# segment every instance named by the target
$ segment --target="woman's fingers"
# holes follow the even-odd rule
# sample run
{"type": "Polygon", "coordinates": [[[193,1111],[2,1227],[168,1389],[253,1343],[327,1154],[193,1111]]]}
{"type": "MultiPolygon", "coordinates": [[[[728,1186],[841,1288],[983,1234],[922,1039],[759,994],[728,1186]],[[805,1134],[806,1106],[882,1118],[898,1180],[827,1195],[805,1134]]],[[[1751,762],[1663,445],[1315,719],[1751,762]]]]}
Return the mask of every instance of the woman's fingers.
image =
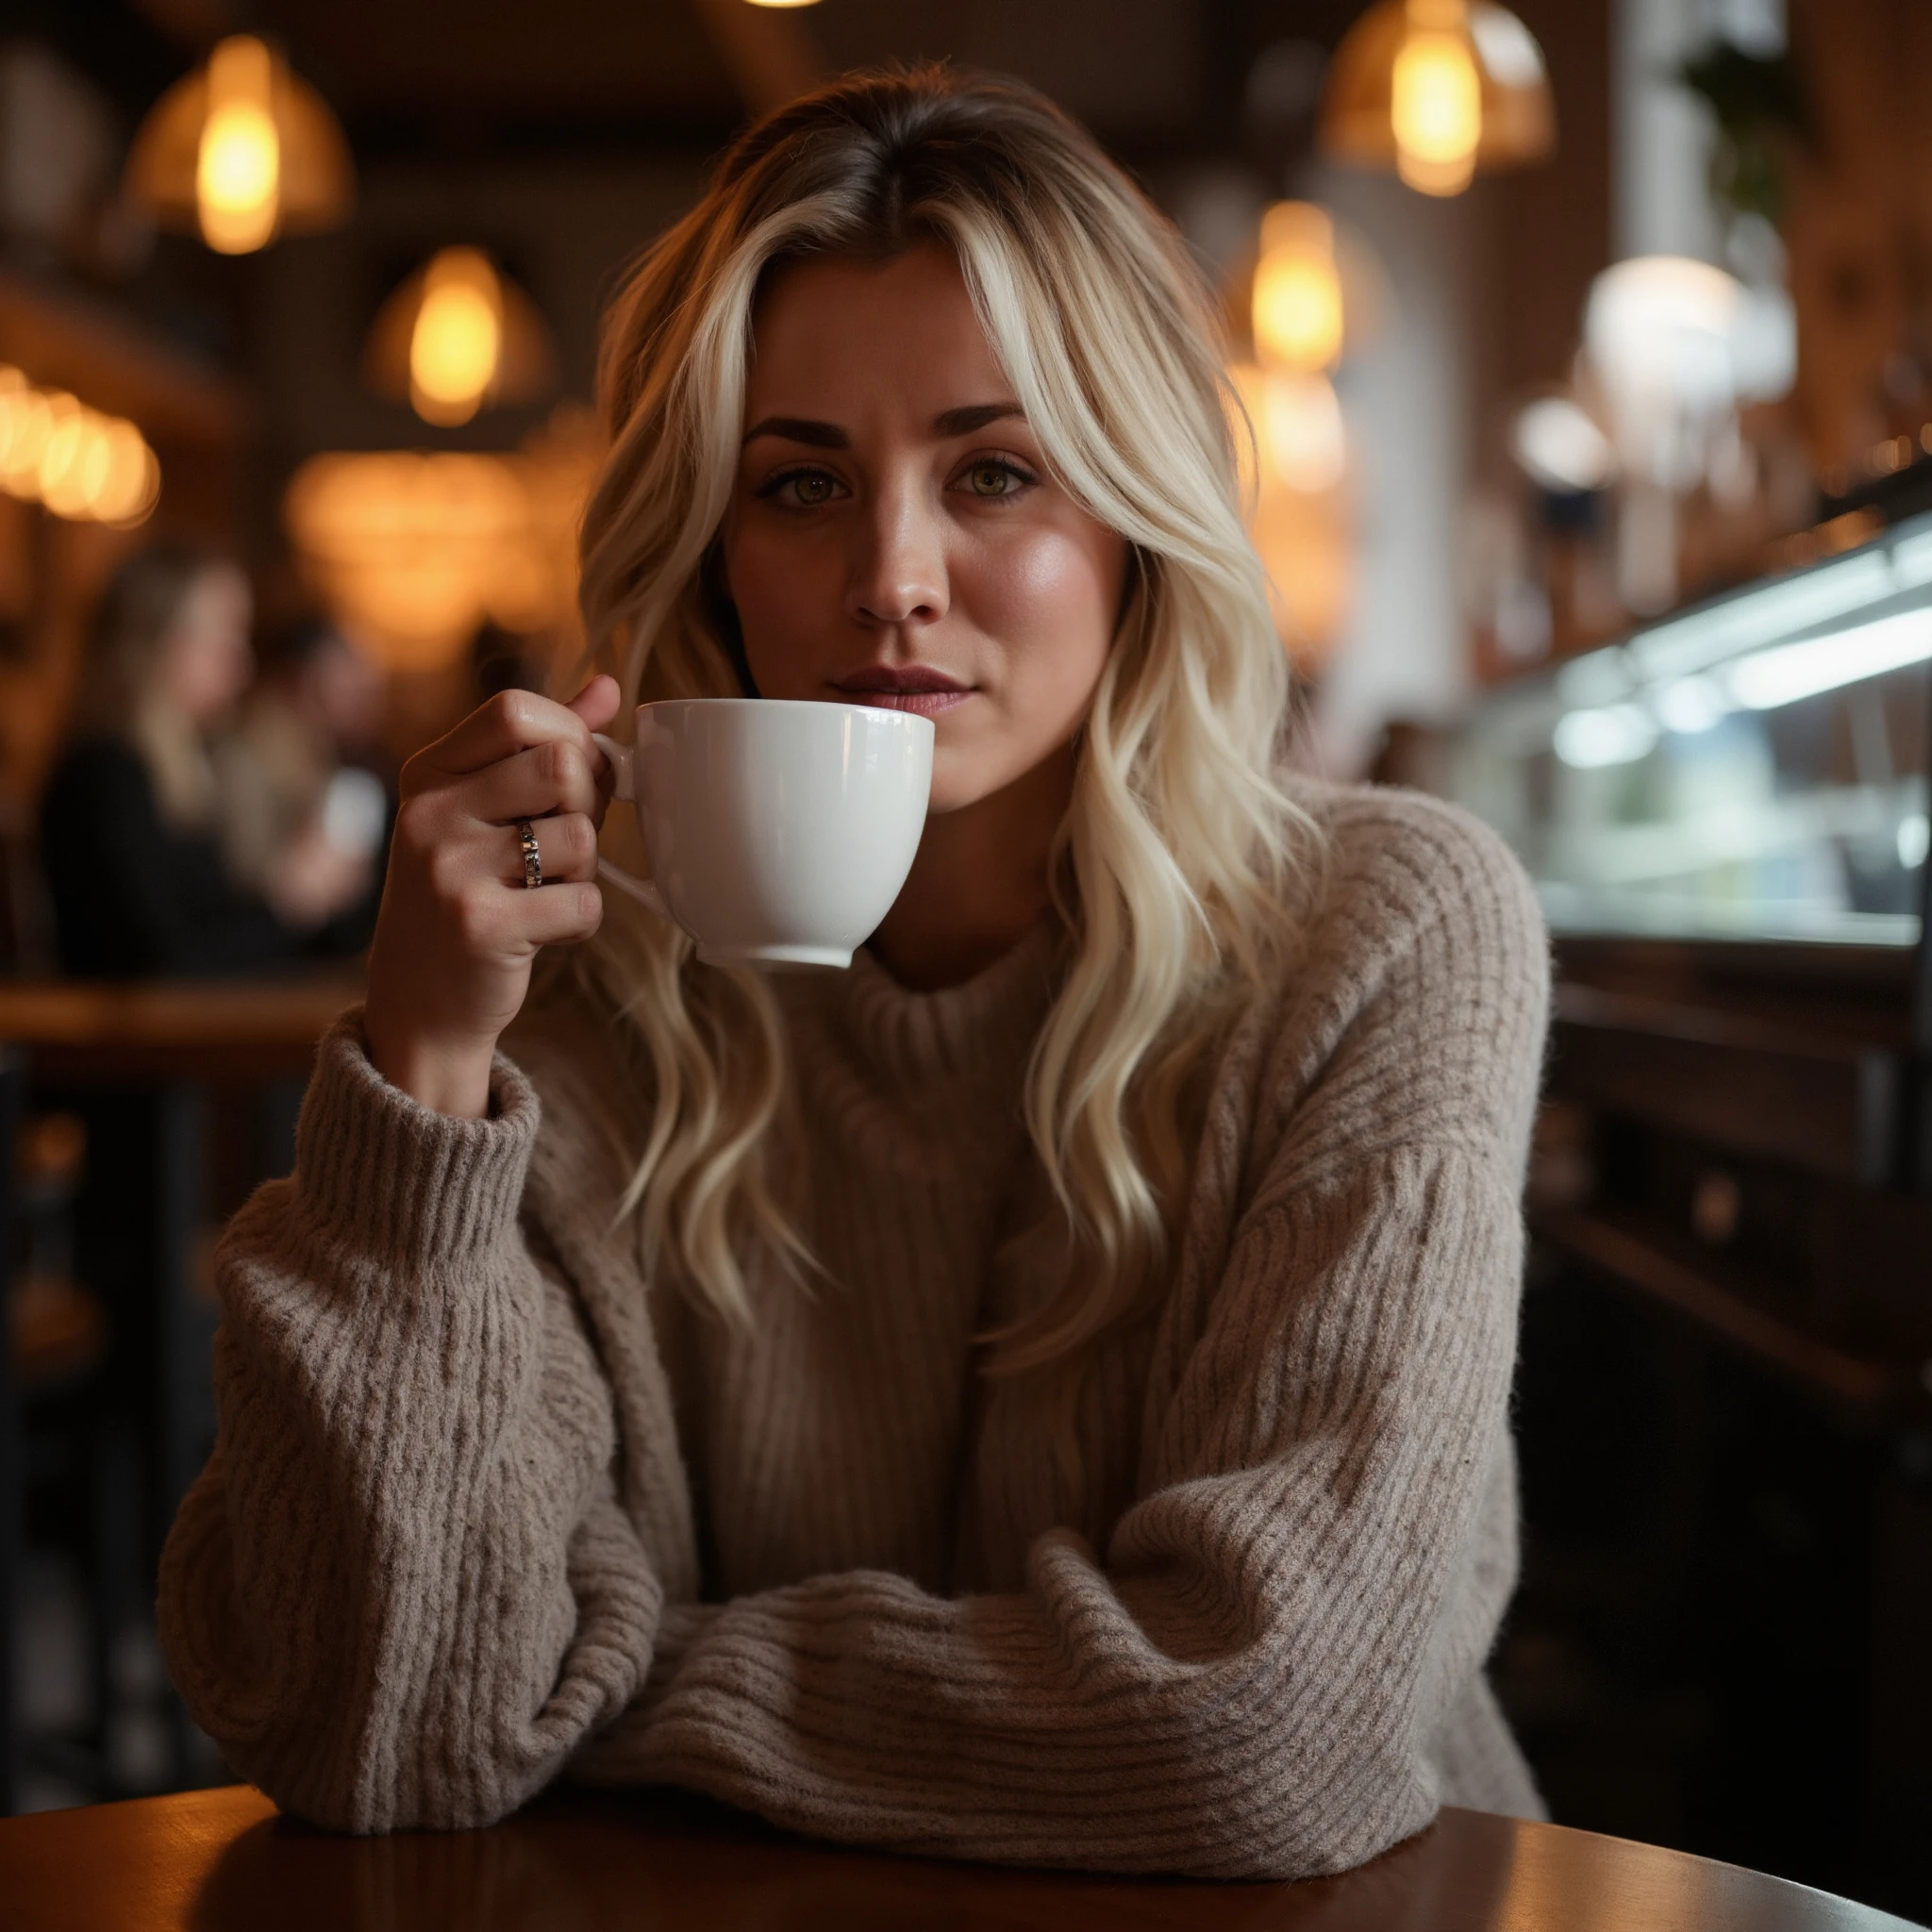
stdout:
{"type": "Polygon", "coordinates": [[[621,707],[621,689],[616,679],[606,673],[591,677],[577,694],[569,701],[568,708],[593,730],[605,730],[616,717],[621,707]]]}
{"type": "Polygon", "coordinates": [[[562,881],[533,891],[505,885],[499,878],[475,879],[456,896],[450,909],[467,945],[478,952],[525,959],[530,952],[542,945],[584,939],[595,931],[602,918],[602,896],[595,885],[582,881],[562,881]]]}
{"type": "Polygon", "coordinates": [[[590,724],[574,708],[529,691],[509,690],[489,700],[419,757],[430,767],[451,775],[478,772],[533,747],[558,741],[574,745],[592,768],[599,756],[591,743],[590,724]]]}
{"type": "Polygon", "coordinates": [[[465,778],[452,790],[451,803],[458,809],[484,823],[502,824],[560,812],[600,816],[605,801],[595,779],[601,755],[569,741],[554,740],[510,756],[465,778]]]}
{"type": "Polygon", "coordinates": [[[511,900],[508,915],[519,938],[532,945],[567,943],[587,939],[596,931],[603,916],[602,894],[593,883],[568,881],[545,885],[540,890],[528,891],[516,888],[520,897],[511,900]]]}

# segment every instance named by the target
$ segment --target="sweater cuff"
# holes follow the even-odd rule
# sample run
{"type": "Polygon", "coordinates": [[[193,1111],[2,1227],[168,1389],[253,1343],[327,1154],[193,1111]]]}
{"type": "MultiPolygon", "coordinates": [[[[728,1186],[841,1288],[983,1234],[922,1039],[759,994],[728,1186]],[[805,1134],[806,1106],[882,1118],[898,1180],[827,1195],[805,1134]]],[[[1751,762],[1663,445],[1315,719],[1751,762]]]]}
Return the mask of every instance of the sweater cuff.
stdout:
{"type": "Polygon", "coordinates": [[[647,1677],[636,1703],[649,1709],[669,1690],[691,1646],[714,1626],[724,1605],[683,1602],[664,1604],[661,1610],[647,1677]]]}
{"type": "Polygon", "coordinates": [[[534,1088],[501,1053],[492,1061],[490,1117],[461,1120],[432,1111],[383,1079],[368,1058],[360,1006],[343,1013],[322,1041],[297,1124],[295,1178],[305,1209],[357,1246],[423,1268],[471,1261],[512,1237],[541,1109],[534,1088]]]}

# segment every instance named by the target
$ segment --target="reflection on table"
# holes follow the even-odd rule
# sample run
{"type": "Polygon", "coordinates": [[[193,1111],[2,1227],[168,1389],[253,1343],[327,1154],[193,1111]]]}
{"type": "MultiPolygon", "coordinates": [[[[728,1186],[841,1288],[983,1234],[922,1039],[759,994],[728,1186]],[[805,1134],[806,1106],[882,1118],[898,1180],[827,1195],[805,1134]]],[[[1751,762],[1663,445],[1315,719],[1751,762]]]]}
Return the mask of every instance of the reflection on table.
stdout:
{"type": "Polygon", "coordinates": [[[701,1800],[672,1792],[557,1794],[491,1830],[355,1840],[319,1834],[280,1820],[261,1793],[240,1787],[0,1823],[0,1891],[20,1932],[102,1932],[139,1924],[146,1932],[394,1928],[461,1926],[478,1932],[642,1924],[660,1932],[980,1925],[1071,1932],[1082,1927],[1351,1932],[1878,1932],[1907,1922],[1782,1881],[1674,1852],[1553,1826],[1448,1808],[1432,1828],[1353,1874],[1291,1885],[1116,1879],[945,1863],[806,1843],[701,1800]]]}

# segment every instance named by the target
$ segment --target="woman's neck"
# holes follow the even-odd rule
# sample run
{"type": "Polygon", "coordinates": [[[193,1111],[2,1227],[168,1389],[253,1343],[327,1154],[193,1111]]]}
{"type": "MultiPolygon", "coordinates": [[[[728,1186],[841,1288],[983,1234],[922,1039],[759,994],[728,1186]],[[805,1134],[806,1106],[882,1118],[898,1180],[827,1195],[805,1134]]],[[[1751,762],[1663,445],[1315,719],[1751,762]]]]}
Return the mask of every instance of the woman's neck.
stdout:
{"type": "Polygon", "coordinates": [[[1050,903],[1049,864],[1054,841],[1071,801],[1078,751],[1072,743],[1004,789],[972,805],[928,819],[908,882],[869,945],[898,982],[913,991],[933,991],[967,981],[1009,951],[1041,917],[1050,903]]]}

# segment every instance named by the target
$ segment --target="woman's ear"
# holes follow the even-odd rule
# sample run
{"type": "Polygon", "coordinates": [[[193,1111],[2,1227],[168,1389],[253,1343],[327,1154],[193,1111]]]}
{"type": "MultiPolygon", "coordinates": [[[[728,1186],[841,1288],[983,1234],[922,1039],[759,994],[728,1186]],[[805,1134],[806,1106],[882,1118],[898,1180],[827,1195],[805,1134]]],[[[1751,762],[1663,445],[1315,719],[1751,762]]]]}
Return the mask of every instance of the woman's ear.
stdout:
{"type": "Polygon", "coordinates": [[[741,625],[725,579],[722,531],[708,547],[699,571],[699,591],[702,612],[723,646],[745,698],[759,697],[744,648],[741,625]]]}

